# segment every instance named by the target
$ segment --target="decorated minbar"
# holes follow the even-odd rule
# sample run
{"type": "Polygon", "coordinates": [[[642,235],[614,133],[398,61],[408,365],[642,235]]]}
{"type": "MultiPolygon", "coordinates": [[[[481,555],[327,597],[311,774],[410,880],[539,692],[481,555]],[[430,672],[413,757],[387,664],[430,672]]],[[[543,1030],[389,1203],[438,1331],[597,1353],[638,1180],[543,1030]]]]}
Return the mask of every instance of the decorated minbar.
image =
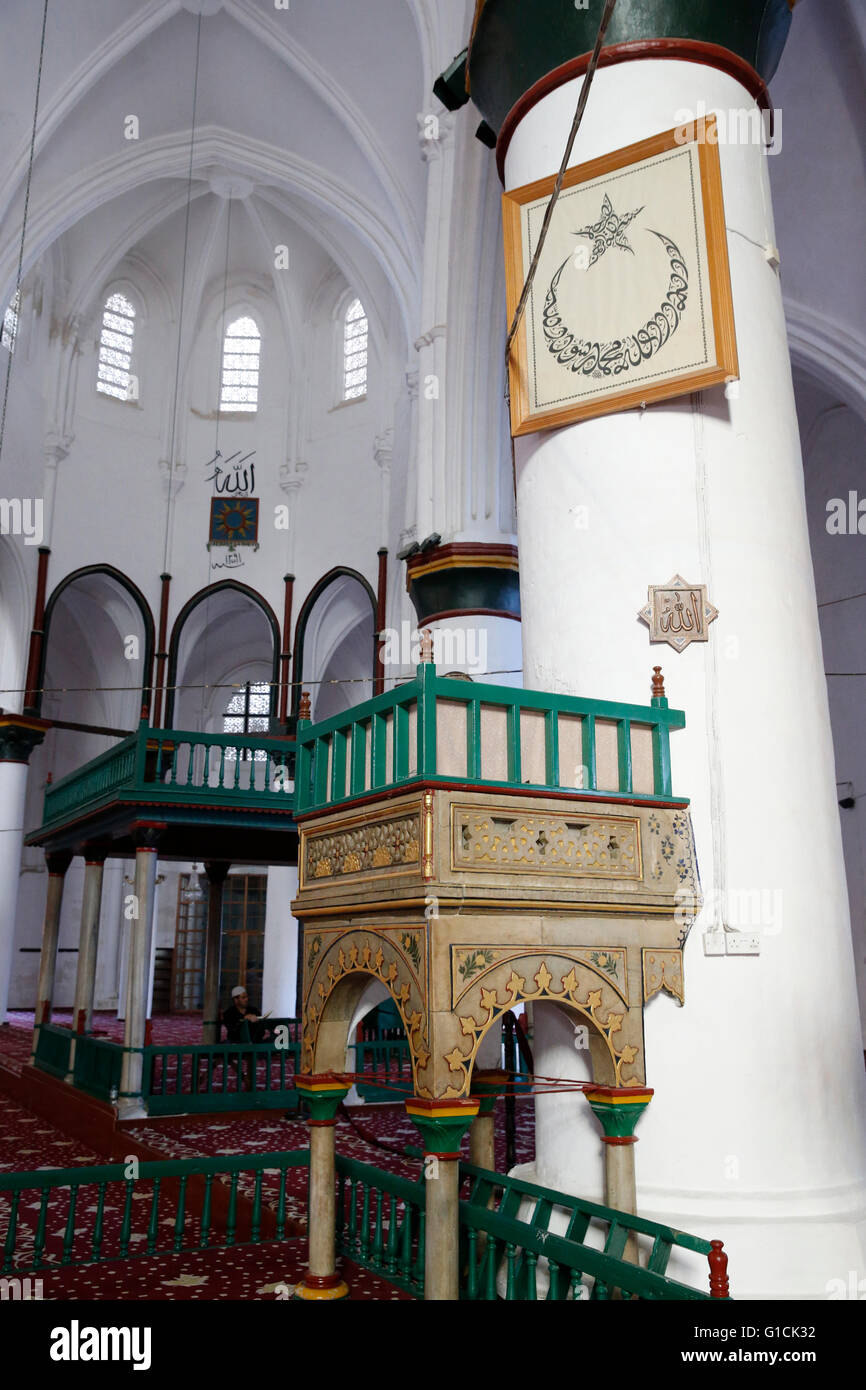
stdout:
{"type": "MultiPolygon", "coordinates": [[[[622,1113],[637,1119],[651,1097],[643,1024],[645,1002],[661,990],[684,1002],[682,949],[701,900],[688,802],[671,791],[669,736],[685,722],[682,712],[668,708],[660,668],[655,668],[651,705],[627,705],[458,680],[437,674],[427,634],[415,679],[323,723],[309,724],[305,699],[297,730],[296,813],[299,826],[299,894],[292,908],[303,927],[303,1022],[301,1067],[313,1088],[343,1074],[351,1023],[364,991],[373,979],[386,987],[399,1011],[410,1047],[414,1095],[406,1106],[436,1161],[455,1156],[467,1124],[483,1124],[474,1077],[483,1038],[517,1004],[548,1000],[569,1010],[590,1056],[594,1103],[635,1099],[622,1113]],[[444,1156],[440,1130],[450,1135],[444,1156]]],[[[633,1157],[628,1145],[606,1162],[608,1185],[634,1195],[633,1157]]],[[[437,1189],[436,1218],[445,1233],[453,1216],[443,1189],[437,1189]]],[[[436,1283],[437,1242],[430,1244],[432,1288],[436,1283]]]]}

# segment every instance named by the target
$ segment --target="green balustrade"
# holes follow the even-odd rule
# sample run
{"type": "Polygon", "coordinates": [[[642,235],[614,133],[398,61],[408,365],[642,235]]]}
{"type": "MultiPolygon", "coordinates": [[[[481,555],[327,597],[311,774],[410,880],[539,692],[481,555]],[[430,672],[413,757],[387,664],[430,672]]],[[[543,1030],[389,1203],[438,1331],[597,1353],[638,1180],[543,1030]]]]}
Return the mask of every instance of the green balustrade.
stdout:
{"type": "Polygon", "coordinates": [[[411,1059],[411,1051],[407,1039],[372,1039],[352,1044],[349,1049],[355,1053],[355,1075],[364,1074],[365,1079],[356,1081],[356,1088],[359,1095],[365,1102],[392,1102],[402,1100],[414,1094],[414,1082],[411,1059]]]}
{"type": "Polygon", "coordinates": [[[465,1284],[464,1297],[486,1301],[500,1296],[504,1279],[506,1300],[533,1301],[539,1297],[539,1262],[545,1269],[548,1285],[544,1298],[555,1301],[585,1297],[597,1301],[616,1296],[661,1300],[681,1299],[704,1300],[712,1295],[666,1276],[668,1261],[675,1248],[710,1258],[712,1242],[671,1227],[517,1179],[461,1163],[461,1180],[469,1186],[469,1199],[460,1202],[461,1245],[465,1284]],[[629,1238],[642,1239],[649,1252],[640,1266],[623,1257],[629,1238]],[[560,1234],[550,1230],[554,1213],[565,1228],[560,1234]]]}
{"type": "Polygon", "coordinates": [[[414,679],[321,723],[298,722],[295,802],[297,814],[323,810],[356,798],[421,782],[585,793],[626,798],[671,798],[670,731],[685,726],[684,712],[669,708],[665,696],[653,697],[650,705],[635,705],[457,680],[438,675],[432,663],[421,663],[414,679]],[[652,783],[635,790],[634,736],[644,732],[652,783]],[[605,758],[600,757],[602,725],[609,726],[605,758]],[[496,767],[504,737],[505,763],[496,767]]]}
{"type": "Polygon", "coordinates": [[[39,1025],[35,1056],[35,1064],[37,1068],[61,1080],[65,1080],[69,1070],[71,1044],[74,1036],[70,1028],[62,1027],[45,1022],[39,1025]]]}
{"type": "Polygon", "coordinates": [[[143,719],[137,732],[46,789],[42,829],[53,829],[85,810],[92,811],[117,799],[164,804],[254,808],[292,808],[295,745],[292,740],[261,735],[213,734],[151,728],[143,719]]]}
{"type": "Polygon", "coordinates": [[[49,1267],[82,1265],[161,1254],[218,1249],[285,1239],[287,1223],[286,1179],[292,1170],[309,1166],[309,1150],[138,1163],[137,1175],[129,1177],[129,1164],[0,1174],[0,1227],[5,1224],[1,1275],[24,1273],[49,1267]],[[253,1178],[252,1212],[239,1219],[240,1179],[253,1178]],[[275,1216],[267,1234],[263,1235],[263,1213],[266,1202],[275,1216]],[[220,1186],[225,1200],[217,1220],[215,1196],[220,1186]]]}
{"type": "Polygon", "coordinates": [[[336,1155],[337,1184],[336,1239],[338,1251],[356,1263],[380,1275],[392,1284],[411,1294],[423,1296],[424,1272],[424,1216],[425,1194],[424,1184],[386,1173],[368,1164],[336,1155]]]}
{"type": "Polygon", "coordinates": [[[99,1099],[111,1102],[117,1099],[120,1086],[122,1063],[122,1048],[116,1043],[84,1034],[76,1038],[73,1078],[75,1087],[99,1099]]]}

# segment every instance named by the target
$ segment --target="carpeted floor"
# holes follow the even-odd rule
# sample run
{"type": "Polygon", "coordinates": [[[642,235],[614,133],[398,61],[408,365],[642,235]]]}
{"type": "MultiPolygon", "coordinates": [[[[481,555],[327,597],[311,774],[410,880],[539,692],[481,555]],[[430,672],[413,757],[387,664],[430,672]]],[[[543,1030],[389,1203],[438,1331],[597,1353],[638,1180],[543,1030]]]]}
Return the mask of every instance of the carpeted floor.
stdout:
{"type": "MultiPolygon", "coordinates": [[[[305,1272],[305,1245],[296,1239],[218,1251],[172,1253],[174,1218],[168,1212],[158,1220],[157,1255],[61,1268],[63,1238],[69,1222],[69,1189],[59,1189],[48,1208],[45,1249],[48,1267],[40,1273],[44,1299],[131,1298],[282,1299],[305,1272]]],[[[178,1120],[154,1120],[128,1127],[131,1151],[137,1139],[170,1157],[219,1156],[307,1148],[309,1133],[306,1122],[270,1112],[257,1115],[194,1116],[178,1120]]],[[[0,1093],[0,1173],[92,1166],[105,1158],[0,1093]]],[[[406,1144],[418,1146],[420,1137],[400,1105],[355,1107],[338,1118],[336,1136],[337,1152],[412,1180],[420,1176],[420,1159],[401,1153],[406,1144]]],[[[385,1300],[407,1298],[380,1278],[346,1263],[345,1276],[355,1299],[385,1300]]],[[[96,1194],[81,1190],[72,1258],[85,1259],[92,1230],[96,1194]]],[[[534,1155],[534,1106],[529,1099],[517,1101],[517,1163],[529,1160],[534,1155]]],[[[290,1170],[286,1191],[287,1216],[303,1222],[306,1215],[306,1169],[290,1170]]],[[[122,1211],[120,1199],[109,1192],[104,1209],[103,1253],[118,1253],[122,1211]]],[[[18,1248],[25,1260],[32,1247],[40,1203],[34,1192],[32,1201],[21,1200],[18,1248]]],[[[134,1205],[130,1245],[133,1251],[146,1240],[151,1203],[143,1191],[134,1205]]],[[[276,1206],[279,1176],[273,1169],[264,1176],[262,1192],[265,1205],[276,1206]]],[[[503,1111],[500,1103],[497,1127],[497,1169],[505,1167],[503,1111]]],[[[0,1193],[0,1249],[8,1230],[9,1201],[0,1193]]],[[[252,1174],[241,1174],[238,1192],[250,1198],[255,1184],[252,1174]]]]}

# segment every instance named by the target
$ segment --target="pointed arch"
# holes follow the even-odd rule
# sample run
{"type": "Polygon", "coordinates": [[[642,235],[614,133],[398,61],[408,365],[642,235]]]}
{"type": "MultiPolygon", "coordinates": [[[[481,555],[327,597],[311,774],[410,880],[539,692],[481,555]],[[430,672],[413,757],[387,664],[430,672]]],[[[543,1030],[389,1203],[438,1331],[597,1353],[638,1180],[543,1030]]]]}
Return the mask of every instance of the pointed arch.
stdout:
{"type": "Polygon", "coordinates": [[[181,609],[173,625],[170,639],[167,681],[165,727],[170,728],[174,727],[178,665],[181,639],[186,625],[191,616],[200,605],[220,594],[235,593],[242,596],[257,606],[262,611],[270,629],[272,644],[271,675],[271,715],[275,716],[279,675],[280,629],[276,614],[264,596],[251,587],[233,579],[225,579],[205,587],[188,599],[181,609]]]}
{"type": "Polygon", "coordinates": [[[350,579],[360,585],[370,602],[374,632],[371,647],[371,681],[376,671],[376,646],[375,633],[377,609],[376,595],[371,585],[359,571],[345,566],[336,566],[323,575],[310,591],[300,609],[295,629],[292,666],[293,678],[292,709],[293,719],[297,718],[301,692],[301,683],[304,677],[304,654],[308,625],[318,602],[330,587],[342,579],[350,579]]]}
{"type": "Polygon", "coordinates": [[[144,633],[144,648],[142,668],[141,707],[150,707],[155,639],[155,623],[149,603],[143,593],[129,576],[110,564],[95,564],[82,567],[72,572],[57,584],[46,603],[43,625],[43,640],[34,703],[37,714],[41,711],[46,665],[48,658],[52,621],[58,602],[69,587],[94,576],[103,576],[115,582],[129,597],[140,614],[144,633]]]}

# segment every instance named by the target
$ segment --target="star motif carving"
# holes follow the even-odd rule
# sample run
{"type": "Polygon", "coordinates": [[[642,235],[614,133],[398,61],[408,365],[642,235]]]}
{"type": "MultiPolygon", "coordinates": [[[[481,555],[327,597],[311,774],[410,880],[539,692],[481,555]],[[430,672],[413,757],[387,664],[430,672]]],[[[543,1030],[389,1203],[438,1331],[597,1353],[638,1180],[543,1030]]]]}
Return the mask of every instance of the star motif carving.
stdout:
{"type": "Polygon", "coordinates": [[[620,216],[615,213],[609,196],[605,194],[602,205],[601,216],[597,222],[577,231],[573,235],[586,238],[592,242],[592,251],[587,270],[612,247],[634,254],[633,250],[625,235],[626,229],[633,220],[644,208],[639,208],[620,216]]]}

